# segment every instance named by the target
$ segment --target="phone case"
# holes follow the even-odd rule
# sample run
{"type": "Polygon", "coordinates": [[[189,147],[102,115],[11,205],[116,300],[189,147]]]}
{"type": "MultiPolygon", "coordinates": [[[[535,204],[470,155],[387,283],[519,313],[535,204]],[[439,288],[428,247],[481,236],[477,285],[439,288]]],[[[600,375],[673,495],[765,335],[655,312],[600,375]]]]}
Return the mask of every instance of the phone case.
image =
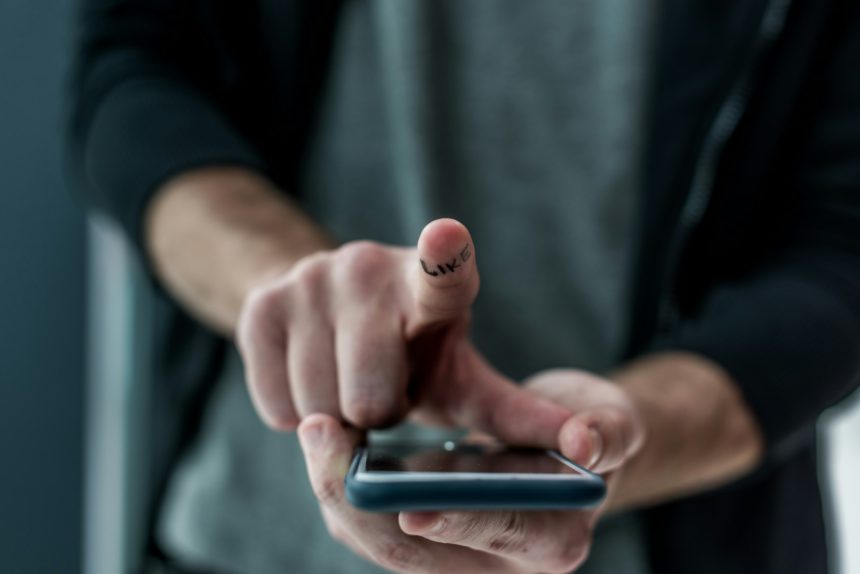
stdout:
{"type": "Polygon", "coordinates": [[[606,494],[605,483],[601,477],[579,467],[587,478],[575,480],[565,479],[536,479],[518,478],[489,480],[480,478],[465,480],[397,480],[396,476],[385,482],[372,482],[359,480],[356,476],[361,455],[360,449],[353,458],[350,468],[345,478],[345,491],[347,499],[352,505],[365,511],[384,512],[460,509],[468,510],[489,509],[572,509],[592,507],[601,502],[606,494]]]}

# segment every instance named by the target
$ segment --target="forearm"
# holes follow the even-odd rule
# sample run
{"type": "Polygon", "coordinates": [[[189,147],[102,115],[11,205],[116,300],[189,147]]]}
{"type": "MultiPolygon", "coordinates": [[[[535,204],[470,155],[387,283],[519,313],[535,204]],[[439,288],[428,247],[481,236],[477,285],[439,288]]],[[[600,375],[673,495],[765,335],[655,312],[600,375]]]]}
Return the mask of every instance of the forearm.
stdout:
{"type": "Polygon", "coordinates": [[[763,442],[758,426],[739,391],[728,375],[716,365],[699,356],[687,353],[664,353],[636,361],[618,373],[615,378],[634,400],[643,418],[647,434],[643,448],[620,472],[611,490],[609,508],[617,510],[654,504],[717,487],[741,476],[753,469],[762,456],[763,442]]]}
{"type": "Polygon", "coordinates": [[[146,213],[146,237],[147,249],[157,274],[169,291],[199,319],[225,334],[233,333],[246,294],[259,283],[286,271],[305,255],[333,246],[334,242],[313,221],[262,177],[244,169],[212,167],[193,171],[170,180],[155,195],[146,213]]]}

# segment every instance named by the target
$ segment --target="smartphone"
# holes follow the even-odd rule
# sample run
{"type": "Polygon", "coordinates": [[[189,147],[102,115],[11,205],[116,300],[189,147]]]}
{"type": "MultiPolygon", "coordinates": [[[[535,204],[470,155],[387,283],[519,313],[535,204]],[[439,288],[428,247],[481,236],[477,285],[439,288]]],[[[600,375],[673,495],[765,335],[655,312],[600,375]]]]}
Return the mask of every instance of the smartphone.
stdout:
{"type": "Polygon", "coordinates": [[[438,442],[415,442],[373,444],[357,448],[345,480],[345,495],[353,506],[367,511],[388,512],[412,510],[483,509],[569,509],[595,506],[604,499],[606,488],[602,478],[569,460],[556,451],[507,447],[503,445],[448,441],[438,442]]]}

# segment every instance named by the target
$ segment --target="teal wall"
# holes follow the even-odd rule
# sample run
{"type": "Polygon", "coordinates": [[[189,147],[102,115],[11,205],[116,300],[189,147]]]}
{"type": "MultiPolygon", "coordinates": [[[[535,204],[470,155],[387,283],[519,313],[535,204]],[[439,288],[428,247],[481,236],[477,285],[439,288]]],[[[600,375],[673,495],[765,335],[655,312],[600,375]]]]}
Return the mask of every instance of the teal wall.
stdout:
{"type": "Polygon", "coordinates": [[[64,189],[61,165],[61,100],[69,41],[71,2],[59,0],[1,0],[0,5],[0,571],[14,573],[76,573],[80,568],[82,445],[82,384],[84,364],[84,289],[85,261],[84,224],[79,210],[64,189]]]}

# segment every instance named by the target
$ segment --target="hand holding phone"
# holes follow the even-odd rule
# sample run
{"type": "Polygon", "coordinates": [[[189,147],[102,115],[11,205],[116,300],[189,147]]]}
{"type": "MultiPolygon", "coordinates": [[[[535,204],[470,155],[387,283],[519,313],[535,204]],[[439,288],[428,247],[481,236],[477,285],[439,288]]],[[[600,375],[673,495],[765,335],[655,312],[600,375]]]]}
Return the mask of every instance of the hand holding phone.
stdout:
{"type": "MultiPolygon", "coordinates": [[[[311,484],[321,506],[322,514],[332,536],[359,554],[392,571],[484,572],[531,573],[536,571],[568,572],[576,568],[587,555],[593,527],[606,505],[584,508],[538,510],[531,508],[510,508],[513,480],[522,480],[523,461],[517,458],[512,468],[507,456],[484,462],[483,470],[507,467],[508,481],[502,479],[505,489],[504,508],[488,504],[485,508],[387,512],[367,512],[352,504],[346,490],[358,472],[355,454],[363,433],[329,416],[315,413],[302,422],[299,432],[311,484]],[[346,479],[352,461],[352,478],[346,479]]],[[[509,418],[506,412],[493,411],[488,405],[482,417],[501,420],[531,439],[509,442],[556,448],[571,460],[588,461],[588,467],[612,473],[637,452],[645,437],[636,408],[622,389],[610,381],[580,371],[556,370],[536,374],[524,383],[523,392],[537,394],[569,409],[572,414],[560,427],[551,445],[539,439],[538,418],[520,413],[509,418]]],[[[369,466],[376,472],[437,469],[441,466],[466,474],[466,482],[474,480],[469,463],[475,457],[445,457],[438,454],[384,458],[369,466]],[[422,467],[408,466],[420,462],[422,467]]],[[[408,492],[414,504],[418,496],[427,497],[425,489],[444,481],[422,485],[421,492],[408,492]]],[[[391,487],[386,485],[386,500],[373,500],[378,509],[390,503],[391,487]]],[[[551,475],[540,461],[536,475],[551,475]]],[[[472,486],[485,486],[495,479],[490,478],[472,486]]],[[[405,500],[394,500],[394,505],[403,505],[405,500]]],[[[478,491],[482,496],[490,489],[484,488],[478,491]]],[[[588,482],[574,483],[578,489],[588,482]]],[[[472,491],[469,506],[475,503],[472,491]]],[[[368,505],[352,497],[357,504],[368,505]]]]}
{"type": "MultiPolygon", "coordinates": [[[[553,510],[487,508],[476,510],[457,509],[432,511],[366,512],[350,503],[344,478],[361,439],[361,433],[326,415],[315,414],[303,421],[298,431],[306,458],[311,485],[321,505],[323,517],[332,536],[361,555],[388,570],[399,572],[496,572],[512,574],[525,574],[537,571],[568,572],[577,567],[587,554],[593,526],[602,506],[589,509],[553,510]]],[[[500,458],[491,457],[489,468],[507,468],[511,475],[521,475],[526,458],[504,456],[500,458]]],[[[445,459],[459,471],[468,471],[472,456],[458,457],[452,462],[449,457],[439,457],[439,452],[418,456],[423,465],[431,461],[438,467],[439,458],[445,459]]],[[[539,452],[538,475],[548,475],[545,459],[553,466],[559,461],[539,452]]],[[[378,462],[391,469],[392,459],[386,457],[378,462]]],[[[414,461],[407,456],[402,459],[409,465],[414,461]]],[[[503,481],[510,495],[510,481],[503,481]]],[[[482,454],[477,460],[488,460],[482,454]]]]}

